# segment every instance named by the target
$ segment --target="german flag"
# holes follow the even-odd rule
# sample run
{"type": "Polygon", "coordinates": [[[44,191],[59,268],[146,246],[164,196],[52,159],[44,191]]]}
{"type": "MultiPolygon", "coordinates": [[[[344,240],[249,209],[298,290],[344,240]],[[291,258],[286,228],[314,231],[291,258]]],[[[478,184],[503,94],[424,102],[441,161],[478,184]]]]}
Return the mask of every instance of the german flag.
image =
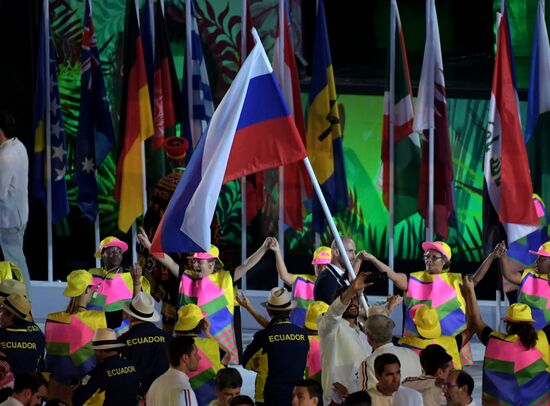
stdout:
{"type": "Polygon", "coordinates": [[[122,70],[122,100],[120,116],[120,127],[119,136],[123,138],[123,145],[121,150],[117,167],[117,176],[115,196],[119,204],[118,228],[126,233],[136,218],[143,214],[144,203],[143,180],[143,159],[142,148],[143,142],[154,134],[154,127],[142,45],[134,0],[128,0],[126,7],[126,16],[124,48],[124,58],[122,70]]]}

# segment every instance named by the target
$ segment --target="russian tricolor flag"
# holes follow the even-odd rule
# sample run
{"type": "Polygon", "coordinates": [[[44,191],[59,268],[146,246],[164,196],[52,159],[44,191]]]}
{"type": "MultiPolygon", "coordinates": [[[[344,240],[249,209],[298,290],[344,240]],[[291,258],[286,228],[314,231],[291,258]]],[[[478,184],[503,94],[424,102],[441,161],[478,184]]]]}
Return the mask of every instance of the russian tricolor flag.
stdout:
{"type": "Polygon", "coordinates": [[[222,184],[249,174],[302,160],[306,157],[306,151],[294,121],[285,103],[262,45],[258,42],[249,55],[215,112],[208,128],[201,138],[187,168],[184,173],[168,206],[154,237],[151,249],[151,253],[208,251],[210,246],[210,226],[222,184]]]}

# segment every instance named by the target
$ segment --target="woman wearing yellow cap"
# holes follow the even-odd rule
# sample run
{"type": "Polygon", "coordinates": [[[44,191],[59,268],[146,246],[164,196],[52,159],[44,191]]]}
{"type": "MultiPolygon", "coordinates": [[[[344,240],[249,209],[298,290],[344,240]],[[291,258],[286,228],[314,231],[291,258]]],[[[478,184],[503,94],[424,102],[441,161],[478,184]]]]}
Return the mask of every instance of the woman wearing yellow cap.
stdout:
{"type": "Polygon", "coordinates": [[[49,398],[71,405],[72,399],[72,386],[79,382],[85,374],[92,370],[96,362],[94,352],[90,347],[95,329],[107,327],[105,313],[101,311],[87,310],[87,306],[93,295],[92,275],[85,270],[77,270],[70,273],[67,278],[67,286],[63,294],[69,298],[69,302],[65,311],[49,314],[45,323],[46,357],[46,371],[51,372],[49,384],[49,398]]]}
{"type": "Polygon", "coordinates": [[[291,274],[287,269],[276,238],[269,237],[269,249],[273,251],[275,255],[277,272],[284,283],[292,287],[292,298],[297,300],[297,306],[292,312],[290,316],[291,322],[303,328],[308,307],[314,300],[314,288],[317,277],[326,267],[331,261],[332,256],[331,247],[321,246],[315,250],[311,264],[313,265],[314,274],[291,274]]]}
{"type": "Polygon", "coordinates": [[[503,318],[506,328],[506,333],[495,332],[482,320],[474,288],[474,283],[469,276],[465,276],[463,282],[464,295],[467,301],[469,312],[469,323],[476,332],[480,340],[486,347],[483,371],[483,404],[505,405],[546,405],[550,404],[550,326],[546,326],[543,330],[536,331],[534,327],[534,321],[530,307],[522,303],[511,304],[503,318]]]}
{"type": "Polygon", "coordinates": [[[212,336],[210,332],[210,324],[200,307],[194,304],[189,304],[181,307],[178,311],[178,318],[174,330],[174,336],[193,336],[201,360],[196,371],[191,372],[189,376],[191,385],[200,404],[205,405],[217,398],[215,387],[215,380],[217,372],[223,367],[222,362],[226,365],[230,359],[230,353],[220,347],[218,343],[212,336]],[[221,363],[220,361],[220,349],[227,353],[221,363]]]}

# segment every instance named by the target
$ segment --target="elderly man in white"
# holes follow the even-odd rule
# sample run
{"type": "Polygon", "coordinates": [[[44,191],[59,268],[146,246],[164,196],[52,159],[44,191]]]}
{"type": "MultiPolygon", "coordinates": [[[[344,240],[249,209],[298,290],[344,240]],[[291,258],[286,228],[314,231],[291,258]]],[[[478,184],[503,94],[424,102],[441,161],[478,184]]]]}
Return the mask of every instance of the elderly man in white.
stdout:
{"type": "Polygon", "coordinates": [[[15,126],[15,119],[8,113],[0,111],[0,246],[5,260],[15,263],[21,270],[29,293],[30,287],[30,277],[23,249],[23,239],[29,212],[28,205],[28,156],[24,144],[14,136],[15,126]]]}
{"type": "Polygon", "coordinates": [[[325,314],[320,316],[318,320],[321,354],[323,397],[323,401],[325,405],[335,404],[339,405],[343,402],[337,387],[345,387],[349,393],[359,390],[359,382],[357,374],[352,372],[357,371],[359,363],[372,352],[366,336],[361,330],[357,323],[357,318],[359,314],[359,304],[358,297],[366,287],[372,284],[365,281],[367,273],[360,273],[350,286],[339,297],[334,300],[325,314]]]}

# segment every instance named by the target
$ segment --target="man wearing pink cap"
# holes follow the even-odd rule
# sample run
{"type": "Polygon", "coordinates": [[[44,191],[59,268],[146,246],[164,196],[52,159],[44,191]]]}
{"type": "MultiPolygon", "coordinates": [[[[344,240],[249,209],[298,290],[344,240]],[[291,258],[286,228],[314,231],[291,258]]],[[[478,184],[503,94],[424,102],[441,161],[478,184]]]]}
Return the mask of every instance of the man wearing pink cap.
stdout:
{"type": "Polygon", "coordinates": [[[332,261],[331,248],[323,246],[316,249],[313,256],[312,263],[314,270],[314,275],[308,274],[295,274],[289,273],[284,262],[277,239],[270,237],[269,249],[273,251],[275,255],[277,272],[284,283],[292,287],[292,298],[297,300],[298,306],[292,310],[290,317],[291,322],[301,327],[304,327],[305,317],[307,309],[310,303],[314,301],[314,288],[318,275],[325,270],[326,266],[332,261]]]}
{"type": "MultiPolygon", "coordinates": [[[[520,285],[519,289],[518,302],[526,304],[531,307],[532,316],[535,321],[534,326],[536,330],[540,330],[550,323],[550,282],[549,278],[550,270],[550,240],[541,245],[537,251],[528,250],[530,254],[538,255],[534,267],[525,269],[522,274],[512,269],[507,258],[506,252],[501,258],[502,268],[504,276],[511,282],[515,284],[520,285]]],[[[504,245],[504,241],[500,244],[504,245]]]]}

